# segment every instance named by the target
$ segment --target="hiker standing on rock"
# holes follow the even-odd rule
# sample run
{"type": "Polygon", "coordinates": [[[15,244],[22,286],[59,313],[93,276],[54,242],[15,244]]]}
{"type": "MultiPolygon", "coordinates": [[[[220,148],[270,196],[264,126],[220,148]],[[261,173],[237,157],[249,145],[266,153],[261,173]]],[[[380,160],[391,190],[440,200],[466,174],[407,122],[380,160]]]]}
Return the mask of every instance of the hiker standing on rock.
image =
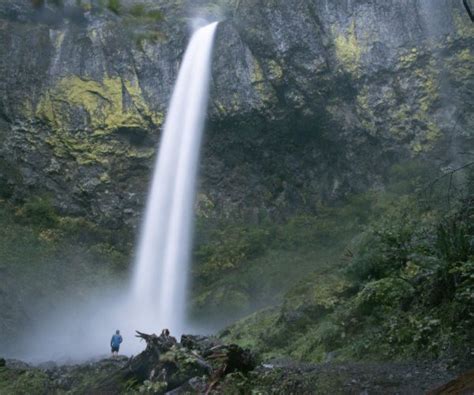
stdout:
{"type": "Polygon", "coordinates": [[[118,356],[119,349],[121,344],[123,340],[119,330],[117,329],[115,334],[112,336],[110,346],[111,344],[111,348],[112,356],[118,356]]]}

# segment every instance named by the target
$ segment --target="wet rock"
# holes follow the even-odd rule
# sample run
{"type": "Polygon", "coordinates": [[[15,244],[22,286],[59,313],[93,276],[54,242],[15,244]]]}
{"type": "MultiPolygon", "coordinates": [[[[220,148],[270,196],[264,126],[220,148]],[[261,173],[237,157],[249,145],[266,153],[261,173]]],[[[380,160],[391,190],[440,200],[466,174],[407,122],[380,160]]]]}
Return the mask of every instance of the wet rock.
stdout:
{"type": "Polygon", "coordinates": [[[36,367],[42,370],[47,371],[51,371],[55,370],[58,366],[56,362],[52,361],[46,361],[48,362],[43,362],[37,365],[36,367]]]}
{"type": "Polygon", "coordinates": [[[208,387],[206,380],[200,377],[193,377],[184,384],[173,390],[166,392],[166,395],[186,395],[191,393],[195,393],[200,394],[205,393],[208,387]]]}
{"type": "Polygon", "coordinates": [[[181,338],[181,345],[191,350],[196,350],[201,353],[214,347],[222,344],[223,343],[216,338],[198,335],[194,335],[184,334],[181,338]]]}
{"type": "Polygon", "coordinates": [[[19,370],[23,369],[27,369],[31,368],[31,365],[25,362],[15,359],[6,359],[6,364],[4,365],[11,369],[17,369],[19,370]]]}
{"type": "MultiPolygon", "coordinates": [[[[447,162],[454,161],[445,140],[455,140],[461,147],[469,138],[473,120],[458,114],[468,113],[472,103],[471,88],[473,61],[465,13],[460,2],[436,2],[429,8],[426,1],[409,0],[403,7],[363,1],[340,2],[310,1],[295,4],[284,1],[245,0],[230,8],[226,20],[220,23],[216,38],[207,141],[203,149],[201,190],[213,207],[212,217],[236,215],[255,220],[259,211],[278,219],[298,211],[315,209],[310,202],[334,199],[384,183],[383,172],[396,162],[419,154],[447,162]]],[[[18,201],[40,189],[54,196],[56,207],[69,214],[85,216],[107,227],[136,226],[141,212],[166,108],[189,34],[184,18],[192,2],[157,2],[147,5],[160,9],[166,17],[156,25],[160,38],[150,40],[148,27],[137,19],[130,30],[127,15],[118,16],[93,2],[82,9],[69,0],[64,8],[51,6],[36,10],[29,1],[4,0],[0,6],[0,67],[3,75],[0,90],[0,181],[11,200],[18,201]],[[81,14],[80,18],[72,17],[72,9],[81,14]]]]}

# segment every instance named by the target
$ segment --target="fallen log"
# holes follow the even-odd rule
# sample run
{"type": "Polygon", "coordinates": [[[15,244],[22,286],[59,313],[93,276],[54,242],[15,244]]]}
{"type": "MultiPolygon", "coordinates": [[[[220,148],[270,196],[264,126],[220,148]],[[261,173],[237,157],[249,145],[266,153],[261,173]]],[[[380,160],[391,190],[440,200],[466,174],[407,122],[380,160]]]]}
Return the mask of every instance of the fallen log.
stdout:
{"type": "Polygon", "coordinates": [[[462,374],[455,379],[450,381],[442,386],[438,388],[428,392],[427,395],[472,395],[474,392],[474,368],[462,374]]]}

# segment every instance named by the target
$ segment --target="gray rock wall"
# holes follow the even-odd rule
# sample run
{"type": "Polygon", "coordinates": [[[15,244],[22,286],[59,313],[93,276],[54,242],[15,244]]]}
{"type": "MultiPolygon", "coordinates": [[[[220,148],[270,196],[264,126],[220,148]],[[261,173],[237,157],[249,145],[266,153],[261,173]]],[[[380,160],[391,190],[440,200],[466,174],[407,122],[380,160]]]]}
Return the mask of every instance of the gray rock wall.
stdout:
{"type": "MultiPolygon", "coordinates": [[[[332,201],[352,192],[385,185],[384,171],[394,163],[413,157],[423,158],[440,167],[459,163],[458,148],[472,149],[473,57],[473,25],[465,14],[461,2],[438,0],[369,1],[365,0],[318,1],[244,0],[222,2],[227,17],[219,27],[215,46],[208,127],[201,166],[200,211],[207,210],[206,215],[256,218],[261,214],[281,217],[299,210],[314,210],[319,200],[332,201]]],[[[50,192],[58,208],[68,214],[87,216],[109,227],[136,226],[140,215],[168,101],[189,34],[190,5],[185,2],[147,2],[146,11],[161,9],[164,19],[130,15],[129,3],[123,2],[121,16],[98,6],[99,2],[84,1],[81,8],[68,1],[63,9],[50,5],[36,10],[28,0],[4,0],[0,5],[0,103],[0,183],[2,196],[18,201],[33,193],[50,192]]],[[[217,15],[221,11],[215,4],[200,2],[199,14],[217,15]]]]}

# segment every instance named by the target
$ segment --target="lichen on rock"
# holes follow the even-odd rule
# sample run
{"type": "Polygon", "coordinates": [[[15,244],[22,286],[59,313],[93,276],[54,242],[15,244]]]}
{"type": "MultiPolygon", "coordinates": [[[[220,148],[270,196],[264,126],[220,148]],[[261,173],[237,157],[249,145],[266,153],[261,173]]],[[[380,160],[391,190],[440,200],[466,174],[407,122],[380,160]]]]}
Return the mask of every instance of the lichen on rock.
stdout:
{"type": "Polygon", "coordinates": [[[160,126],[163,120],[162,114],[151,111],[143,98],[143,94],[137,80],[126,81],[118,77],[106,77],[101,81],[86,79],[75,76],[70,76],[62,79],[42,96],[36,108],[36,117],[47,123],[52,130],[46,140],[58,156],[73,155],[79,164],[98,163],[107,163],[107,156],[122,152],[125,156],[134,157],[150,157],[154,152],[153,148],[150,152],[136,152],[132,148],[125,147],[117,141],[106,136],[121,130],[141,130],[146,131],[160,126]]]}
{"type": "Polygon", "coordinates": [[[362,51],[361,45],[357,37],[356,23],[354,19],[345,33],[336,33],[336,36],[334,40],[336,55],[337,58],[342,65],[344,69],[354,77],[359,77],[361,64],[360,63],[362,51]]]}

